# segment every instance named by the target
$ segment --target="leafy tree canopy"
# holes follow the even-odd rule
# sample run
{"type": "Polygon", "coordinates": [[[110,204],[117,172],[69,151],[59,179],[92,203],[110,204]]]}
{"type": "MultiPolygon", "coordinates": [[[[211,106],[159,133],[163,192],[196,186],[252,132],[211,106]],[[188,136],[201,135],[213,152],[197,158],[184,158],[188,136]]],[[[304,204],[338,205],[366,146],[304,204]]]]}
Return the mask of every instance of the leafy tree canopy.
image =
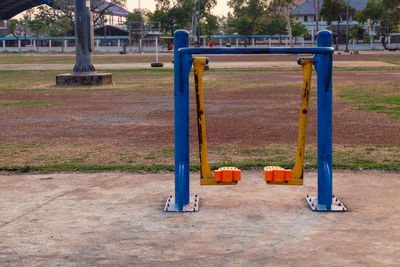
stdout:
{"type": "Polygon", "coordinates": [[[203,21],[201,24],[201,32],[205,35],[210,36],[214,35],[218,32],[220,19],[216,16],[211,14],[207,14],[205,17],[204,23],[203,21]]]}
{"type": "Polygon", "coordinates": [[[25,23],[21,20],[12,19],[8,21],[8,25],[7,32],[13,36],[14,37],[18,39],[22,34],[24,30],[23,23],[25,23]]]}
{"type": "Polygon", "coordinates": [[[400,0],[385,0],[379,1],[373,0],[369,0],[364,10],[360,11],[357,15],[357,20],[364,23],[369,21],[370,25],[374,31],[382,37],[381,41],[385,49],[387,49],[386,40],[387,35],[394,31],[398,26],[400,22],[400,0]]]}
{"type": "MultiPolygon", "coordinates": [[[[164,32],[170,32],[172,37],[176,29],[190,29],[191,27],[192,19],[194,11],[194,0],[156,0],[156,10],[152,13],[148,14],[150,21],[161,22],[161,30],[164,32]]],[[[200,12],[199,12],[202,23],[204,19],[207,21],[207,16],[209,16],[212,8],[216,5],[216,0],[201,0],[200,3],[200,12]]]]}
{"type": "Polygon", "coordinates": [[[306,27],[303,23],[299,22],[294,22],[293,20],[291,21],[292,27],[292,33],[294,37],[307,36],[309,35],[309,33],[306,27]]]}
{"type": "MultiPolygon", "coordinates": [[[[347,3],[343,0],[323,0],[323,4],[320,13],[321,16],[326,20],[328,25],[331,25],[333,21],[339,21],[337,22],[345,21],[346,19],[346,13],[347,3]]],[[[357,12],[356,11],[353,7],[349,6],[349,16],[353,16],[357,12]]]]}
{"type": "Polygon", "coordinates": [[[254,34],[257,28],[259,29],[262,22],[262,17],[267,14],[269,4],[269,0],[228,0],[228,6],[233,9],[233,14],[228,14],[228,25],[236,29],[239,34],[247,36],[254,34]]]}

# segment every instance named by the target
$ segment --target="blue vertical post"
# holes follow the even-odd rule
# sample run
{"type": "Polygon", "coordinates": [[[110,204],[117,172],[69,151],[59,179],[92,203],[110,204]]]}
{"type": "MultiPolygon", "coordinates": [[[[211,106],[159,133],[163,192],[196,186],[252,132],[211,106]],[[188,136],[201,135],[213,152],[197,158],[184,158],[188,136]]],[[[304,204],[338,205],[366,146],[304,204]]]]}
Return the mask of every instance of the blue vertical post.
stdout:
{"type": "MultiPolygon", "coordinates": [[[[317,79],[317,97],[318,101],[317,105],[318,111],[318,210],[331,210],[332,200],[332,68],[333,54],[319,54],[315,56],[316,61],[317,79]]],[[[332,47],[332,32],[325,30],[318,32],[317,47],[332,47]]]]}
{"type": "Polygon", "coordinates": [[[189,74],[191,67],[189,60],[190,60],[191,56],[178,54],[178,50],[183,47],[188,47],[188,32],[183,30],[177,30],[174,35],[174,111],[175,145],[175,203],[179,211],[182,211],[184,206],[189,203],[189,74]]]}

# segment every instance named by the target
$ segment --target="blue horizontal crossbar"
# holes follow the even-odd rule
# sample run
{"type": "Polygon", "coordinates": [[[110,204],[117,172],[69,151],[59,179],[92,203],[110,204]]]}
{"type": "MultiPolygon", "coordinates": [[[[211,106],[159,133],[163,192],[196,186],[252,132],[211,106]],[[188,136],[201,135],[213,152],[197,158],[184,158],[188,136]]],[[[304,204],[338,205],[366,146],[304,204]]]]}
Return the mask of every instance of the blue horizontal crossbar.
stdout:
{"type": "Polygon", "coordinates": [[[178,53],[182,55],[185,54],[333,54],[335,50],[331,47],[319,47],[315,48],[179,48],[178,53]]]}

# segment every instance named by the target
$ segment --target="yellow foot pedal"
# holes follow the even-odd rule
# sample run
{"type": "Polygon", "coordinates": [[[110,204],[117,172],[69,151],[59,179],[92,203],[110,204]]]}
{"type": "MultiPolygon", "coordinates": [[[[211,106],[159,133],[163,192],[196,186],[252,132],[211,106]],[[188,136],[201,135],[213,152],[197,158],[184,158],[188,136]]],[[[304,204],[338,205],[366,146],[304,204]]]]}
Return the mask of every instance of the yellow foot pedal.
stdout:
{"type": "Polygon", "coordinates": [[[241,180],[241,170],[235,167],[222,167],[217,170],[214,171],[214,181],[219,182],[237,182],[241,180]]]}
{"type": "Polygon", "coordinates": [[[264,167],[264,174],[265,180],[267,184],[271,184],[290,185],[303,185],[303,179],[293,179],[292,176],[292,170],[288,170],[281,167],[275,166],[266,166],[268,167],[264,167]]]}

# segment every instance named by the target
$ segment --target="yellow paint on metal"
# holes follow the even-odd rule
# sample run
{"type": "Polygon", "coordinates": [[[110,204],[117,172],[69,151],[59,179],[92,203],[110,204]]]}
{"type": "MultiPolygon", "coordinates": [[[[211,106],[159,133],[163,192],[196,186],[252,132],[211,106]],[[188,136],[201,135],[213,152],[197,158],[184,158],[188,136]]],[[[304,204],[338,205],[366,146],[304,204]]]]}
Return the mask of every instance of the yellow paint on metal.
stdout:
{"type": "Polygon", "coordinates": [[[309,108],[309,102],[311,83],[312,71],[313,63],[313,59],[301,59],[300,63],[302,67],[303,75],[303,81],[302,100],[301,104],[299,125],[298,136],[298,143],[296,157],[296,162],[294,167],[292,171],[293,183],[297,179],[301,179],[301,185],[302,183],[304,168],[304,160],[305,146],[307,127],[307,123],[309,108]]]}
{"type": "Polygon", "coordinates": [[[198,132],[199,138],[200,167],[201,185],[203,180],[210,180],[206,183],[213,182],[214,176],[210,168],[207,157],[206,127],[205,123],[204,104],[204,93],[202,80],[204,72],[204,68],[207,63],[207,58],[194,58],[193,61],[194,70],[195,86],[197,109],[198,132]]]}
{"type": "Polygon", "coordinates": [[[237,181],[229,182],[217,182],[213,180],[215,179],[205,178],[201,178],[200,181],[200,185],[237,185],[238,182],[237,181]]]}
{"type": "Polygon", "coordinates": [[[266,181],[266,184],[277,185],[303,185],[303,179],[301,178],[296,178],[298,179],[293,179],[289,181],[278,182],[274,181],[266,181]]]}

